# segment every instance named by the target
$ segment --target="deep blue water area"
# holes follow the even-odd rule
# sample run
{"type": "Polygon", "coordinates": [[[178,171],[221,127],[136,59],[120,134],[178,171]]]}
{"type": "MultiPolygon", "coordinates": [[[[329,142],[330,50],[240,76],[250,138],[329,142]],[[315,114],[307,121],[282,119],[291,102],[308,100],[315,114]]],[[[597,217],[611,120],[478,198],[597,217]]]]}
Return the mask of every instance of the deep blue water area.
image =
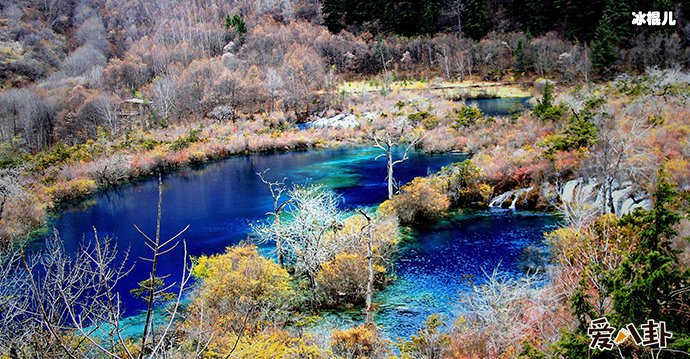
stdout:
{"type": "Polygon", "coordinates": [[[404,244],[395,266],[398,279],[376,297],[377,302],[383,303],[378,313],[377,321],[391,338],[407,338],[418,331],[427,317],[437,312],[445,316],[447,324],[451,324],[458,314],[460,293],[471,293],[473,285],[480,285],[497,266],[500,271],[516,276],[523,274],[524,250],[529,246],[544,252],[543,232],[555,229],[557,224],[555,216],[533,212],[518,212],[511,210],[491,209],[476,211],[467,211],[452,218],[418,230],[414,241],[404,244]]]}
{"type": "MultiPolygon", "coordinates": [[[[331,188],[341,195],[344,207],[351,208],[375,205],[384,201],[387,195],[385,159],[373,160],[379,152],[372,148],[341,148],[309,151],[238,156],[221,161],[163,175],[162,238],[169,238],[189,224],[189,228],[183,235],[190,255],[213,254],[222,252],[226,247],[246,239],[251,224],[266,219],[266,214],[272,207],[272,200],[266,186],[255,173],[271,168],[265,176],[273,181],[284,178],[293,183],[317,183],[331,188]]],[[[135,224],[151,237],[155,232],[156,210],[158,191],[157,177],[142,180],[103,191],[62,210],[50,223],[59,232],[68,253],[75,253],[84,237],[93,237],[93,227],[97,229],[100,236],[114,236],[121,250],[130,249],[129,258],[136,261],[136,268],[119,287],[128,314],[133,314],[145,306],[128,293],[140,281],[145,280],[150,264],[139,259],[150,254],[143,239],[134,228],[135,224]]],[[[396,166],[395,177],[403,184],[415,177],[438,171],[444,165],[463,160],[463,156],[455,154],[431,155],[412,153],[409,160],[396,166]]],[[[159,262],[160,275],[171,275],[170,282],[180,277],[183,257],[182,245],[159,262]]]]}
{"type": "MultiPolygon", "coordinates": [[[[227,247],[247,238],[251,224],[265,219],[273,204],[268,190],[255,173],[271,168],[266,177],[273,180],[285,177],[291,183],[317,183],[331,188],[342,196],[342,205],[347,208],[366,207],[382,203],[387,197],[385,159],[373,160],[379,152],[375,149],[356,147],[240,156],[178,171],[163,176],[162,234],[165,239],[190,224],[189,230],[184,234],[190,256],[219,253],[227,247]]],[[[374,299],[382,305],[376,319],[390,338],[407,337],[417,331],[429,314],[440,312],[452,319],[460,292],[468,290],[468,278],[478,282],[482,280],[482,269],[490,271],[500,263],[502,269],[515,274],[520,274],[519,259],[525,247],[543,244],[543,233],[555,227],[554,217],[543,214],[494,209],[464,213],[414,231],[414,240],[404,243],[394,266],[398,279],[374,299]]],[[[106,190],[65,208],[51,220],[51,225],[58,230],[69,252],[76,252],[82,238],[93,236],[93,227],[98,228],[99,236],[113,236],[121,249],[130,249],[129,258],[137,263],[135,269],[119,287],[128,315],[135,315],[144,305],[128,293],[140,281],[146,279],[149,264],[137,258],[148,255],[148,250],[133,224],[152,235],[155,229],[158,178],[146,178],[141,180],[106,190]]],[[[462,154],[431,155],[412,153],[409,160],[396,166],[395,177],[403,184],[415,177],[438,171],[440,167],[466,159],[462,154]]],[[[159,264],[159,275],[170,275],[169,282],[180,278],[183,248],[178,247],[159,264]]],[[[263,250],[270,253],[268,244],[263,250]]]]}

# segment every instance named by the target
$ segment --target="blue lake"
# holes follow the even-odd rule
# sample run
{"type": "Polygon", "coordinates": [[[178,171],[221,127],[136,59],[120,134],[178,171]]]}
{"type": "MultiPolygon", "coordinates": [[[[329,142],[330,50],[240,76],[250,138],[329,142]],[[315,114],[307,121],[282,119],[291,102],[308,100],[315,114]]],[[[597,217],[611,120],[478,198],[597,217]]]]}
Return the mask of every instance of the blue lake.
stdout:
{"type": "Polygon", "coordinates": [[[377,302],[382,303],[378,313],[377,321],[391,338],[407,338],[418,331],[425,319],[431,314],[440,313],[445,317],[447,326],[460,314],[458,304],[461,293],[471,293],[473,284],[481,284],[496,266],[502,271],[514,275],[522,275],[524,249],[529,246],[545,252],[543,233],[555,229],[557,224],[555,216],[533,212],[520,212],[502,209],[471,210],[417,231],[414,241],[404,245],[395,265],[398,280],[377,295],[377,302]]]}
{"type": "MultiPolygon", "coordinates": [[[[340,148],[298,152],[237,156],[221,161],[164,175],[162,226],[163,238],[170,236],[189,224],[189,229],[184,235],[190,255],[213,254],[246,238],[251,224],[264,219],[272,204],[267,188],[255,174],[269,167],[268,177],[273,179],[284,178],[299,183],[320,183],[333,189],[342,196],[344,207],[352,208],[379,204],[386,199],[385,160],[373,161],[378,152],[370,148],[340,148]]],[[[420,230],[416,235],[417,241],[405,245],[395,266],[399,279],[376,297],[381,306],[377,320],[391,337],[407,336],[417,330],[428,314],[440,312],[452,315],[458,291],[468,286],[463,277],[481,274],[481,268],[491,269],[500,262],[503,269],[518,273],[518,259],[526,245],[542,243],[542,232],[553,228],[554,220],[549,216],[500,210],[488,210],[463,215],[420,230]]],[[[134,223],[147,233],[153,234],[156,218],[157,178],[148,178],[101,192],[65,208],[51,220],[51,225],[58,229],[68,251],[76,251],[82,238],[93,236],[93,227],[97,228],[100,236],[113,236],[122,250],[130,248],[130,258],[137,261],[136,268],[119,287],[128,315],[135,315],[144,305],[128,293],[138,282],[145,279],[149,263],[136,259],[149,253],[141,237],[134,228],[134,223]]],[[[408,161],[396,166],[396,178],[402,183],[438,170],[443,166],[465,159],[460,154],[428,155],[413,153],[408,161]]],[[[183,250],[179,247],[159,264],[159,275],[170,274],[172,281],[180,276],[183,250]]]]}
{"type": "Polygon", "coordinates": [[[464,103],[470,106],[475,106],[481,110],[486,116],[496,117],[501,116],[507,116],[513,113],[519,113],[532,107],[530,103],[531,97],[517,97],[515,98],[505,98],[483,99],[472,99],[464,100],[464,103]]]}

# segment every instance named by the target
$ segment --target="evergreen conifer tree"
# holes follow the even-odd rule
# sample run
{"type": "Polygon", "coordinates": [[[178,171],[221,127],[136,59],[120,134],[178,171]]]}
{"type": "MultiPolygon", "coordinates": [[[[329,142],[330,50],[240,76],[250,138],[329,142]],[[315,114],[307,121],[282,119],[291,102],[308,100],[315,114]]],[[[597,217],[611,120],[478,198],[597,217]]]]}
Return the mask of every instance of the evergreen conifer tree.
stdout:
{"type": "Polygon", "coordinates": [[[599,25],[595,33],[593,42],[592,43],[591,60],[593,67],[603,72],[608,72],[611,68],[618,60],[619,56],[617,46],[616,48],[617,37],[610,19],[609,15],[604,15],[599,23],[599,25]]]}
{"type": "Polygon", "coordinates": [[[465,7],[463,13],[463,19],[465,19],[463,32],[464,31],[465,35],[474,39],[481,39],[487,32],[489,27],[488,12],[488,0],[466,0],[465,7]]]}

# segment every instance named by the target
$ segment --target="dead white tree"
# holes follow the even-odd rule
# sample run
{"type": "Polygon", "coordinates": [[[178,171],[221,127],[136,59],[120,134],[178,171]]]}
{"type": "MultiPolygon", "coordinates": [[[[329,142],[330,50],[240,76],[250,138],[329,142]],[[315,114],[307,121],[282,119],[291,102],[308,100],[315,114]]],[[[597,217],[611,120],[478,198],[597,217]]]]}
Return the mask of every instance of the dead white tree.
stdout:
{"type": "Polygon", "coordinates": [[[153,82],[152,89],[154,99],[153,101],[153,105],[161,118],[167,121],[172,119],[177,111],[176,100],[179,94],[179,90],[174,76],[166,76],[157,77],[153,82]]]}
{"type": "Polygon", "coordinates": [[[118,113],[117,107],[118,99],[114,96],[103,95],[99,95],[94,101],[95,108],[96,108],[99,116],[104,120],[108,127],[109,132],[111,136],[116,137],[120,130],[120,117],[118,113]]]}
{"type": "Polygon", "coordinates": [[[280,73],[273,68],[269,68],[266,72],[265,77],[264,86],[268,94],[270,101],[269,109],[272,113],[275,108],[275,103],[279,96],[284,86],[284,83],[280,73]]]}
{"type": "MultiPolygon", "coordinates": [[[[257,173],[263,183],[268,186],[273,202],[273,211],[266,214],[274,218],[270,226],[270,228],[266,227],[267,230],[272,231],[272,239],[276,245],[276,253],[279,265],[284,268],[285,264],[283,245],[283,240],[281,230],[281,213],[285,210],[286,206],[293,202],[290,198],[281,202],[282,195],[287,189],[285,186],[285,178],[279,181],[270,181],[265,178],[265,174],[270,170],[268,168],[262,172],[257,173]]],[[[266,239],[271,236],[263,235],[262,238],[266,239]]]]}
{"type": "Polygon", "coordinates": [[[638,107],[631,105],[615,116],[604,113],[594,115],[594,122],[598,130],[598,142],[592,147],[592,155],[589,162],[590,169],[595,175],[600,184],[603,200],[601,209],[603,213],[615,213],[613,193],[624,181],[639,176],[645,175],[644,169],[632,165],[631,160],[635,158],[648,157],[643,144],[643,140],[651,128],[645,123],[646,117],[638,115],[644,111],[638,107]]]}
{"type": "Polygon", "coordinates": [[[497,267],[490,273],[484,272],[486,278],[482,285],[474,285],[472,291],[461,298],[461,306],[462,314],[466,321],[459,321],[454,330],[459,332],[469,340],[464,344],[469,348],[476,346],[482,347],[483,355],[491,357],[496,356],[507,348],[537,331],[542,335],[558,335],[560,329],[550,323],[548,319],[556,313],[563,296],[547,287],[539,284],[543,282],[544,276],[536,274],[529,275],[519,278],[515,278],[501,271],[497,267]]]}
{"type": "Polygon", "coordinates": [[[452,63],[448,48],[444,45],[441,50],[441,51],[437,52],[437,59],[441,67],[445,74],[446,80],[451,80],[451,73],[452,63]]]}
{"type": "Polygon", "coordinates": [[[409,157],[410,150],[423,139],[423,135],[417,135],[411,138],[404,147],[403,155],[396,160],[394,151],[396,147],[400,146],[404,143],[403,130],[399,131],[391,130],[387,130],[376,132],[372,136],[376,147],[382,151],[382,153],[376,156],[375,160],[381,158],[385,158],[387,162],[387,178],[388,199],[393,199],[395,183],[394,174],[394,166],[407,160],[409,157]]]}
{"type": "Polygon", "coordinates": [[[313,289],[316,288],[316,276],[324,263],[334,258],[336,254],[344,250],[347,244],[341,243],[337,239],[326,241],[325,237],[342,227],[343,212],[338,208],[339,197],[334,193],[319,186],[298,186],[289,191],[292,202],[291,220],[286,226],[284,232],[284,248],[292,262],[296,272],[307,277],[313,289]]]}

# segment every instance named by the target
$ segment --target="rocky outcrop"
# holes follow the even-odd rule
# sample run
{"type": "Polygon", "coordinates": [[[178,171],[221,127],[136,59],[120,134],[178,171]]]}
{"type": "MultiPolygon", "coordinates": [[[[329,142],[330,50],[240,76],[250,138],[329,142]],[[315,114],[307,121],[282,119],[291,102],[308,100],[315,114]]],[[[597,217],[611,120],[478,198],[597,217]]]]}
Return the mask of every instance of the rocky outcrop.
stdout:
{"type": "Polygon", "coordinates": [[[586,204],[594,208],[602,208],[606,205],[610,206],[612,212],[619,216],[634,212],[637,208],[646,209],[651,208],[651,201],[648,194],[636,188],[632,182],[613,183],[610,201],[606,201],[606,193],[602,185],[593,179],[587,180],[579,178],[567,182],[558,189],[551,185],[543,184],[534,189],[534,187],[516,189],[502,193],[492,198],[489,203],[489,207],[516,209],[540,209],[553,208],[558,202],[565,203],[575,203],[586,204]]]}
{"type": "Polygon", "coordinates": [[[334,116],[325,118],[320,118],[310,123],[310,127],[325,128],[327,127],[332,128],[356,128],[360,126],[360,123],[354,114],[345,115],[347,114],[339,114],[334,116]]]}
{"type": "MultiPolygon", "coordinates": [[[[561,202],[568,203],[578,202],[588,204],[597,207],[604,207],[606,195],[602,185],[595,180],[591,179],[586,181],[582,178],[578,178],[567,182],[561,188],[559,194],[561,202]]],[[[612,187],[611,198],[611,205],[613,213],[620,216],[631,213],[638,208],[647,209],[651,208],[651,203],[648,194],[638,190],[634,187],[632,182],[624,182],[619,184],[614,182],[612,187]]]]}
{"type": "Polygon", "coordinates": [[[489,207],[496,207],[514,209],[527,209],[530,207],[528,199],[528,195],[533,189],[533,187],[528,187],[509,191],[501,194],[493,198],[489,203],[489,207]]]}

